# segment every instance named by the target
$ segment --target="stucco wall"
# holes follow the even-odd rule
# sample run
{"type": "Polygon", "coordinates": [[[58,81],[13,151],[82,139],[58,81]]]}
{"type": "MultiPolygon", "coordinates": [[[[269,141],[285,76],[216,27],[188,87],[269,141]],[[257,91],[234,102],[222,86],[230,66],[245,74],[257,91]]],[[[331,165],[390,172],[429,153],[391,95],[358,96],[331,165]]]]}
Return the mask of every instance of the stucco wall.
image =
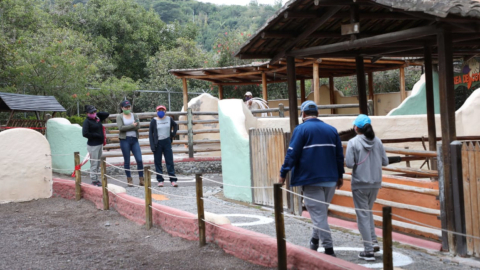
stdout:
{"type": "MultiPolygon", "coordinates": [[[[87,139],[82,136],[82,127],[77,124],[71,124],[66,118],[51,118],[47,123],[46,136],[53,154],[52,159],[52,165],[55,172],[66,174],[72,173],[74,169],[74,152],[80,152],[81,162],[88,152],[87,151],[87,139]]],[[[82,166],[82,170],[88,170],[90,167],[90,163],[88,162],[82,166]]]]}
{"type": "Polygon", "coordinates": [[[29,201],[34,199],[47,198],[51,197],[52,193],[52,167],[50,147],[48,142],[41,133],[28,129],[19,128],[5,131],[0,133],[0,203],[29,201]]]}
{"type": "MultiPolygon", "coordinates": [[[[409,115],[426,114],[426,96],[425,75],[422,75],[419,81],[415,84],[411,95],[404,100],[398,107],[389,112],[388,116],[405,115],[409,115]]],[[[433,75],[434,97],[435,111],[436,114],[440,113],[439,84],[439,80],[438,73],[434,72],[433,75]]]]}
{"type": "Polygon", "coordinates": [[[249,188],[232,187],[228,185],[224,185],[224,195],[228,198],[243,201],[251,202],[252,198],[251,189],[250,155],[249,146],[249,141],[247,127],[256,125],[256,121],[241,100],[223,100],[218,102],[218,108],[220,124],[222,166],[223,182],[232,185],[245,186],[249,188]]]}
{"type": "MultiPolygon", "coordinates": [[[[193,112],[218,112],[218,103],[219,99],[209,94],[206,93],[192,99],[188,103],[188,107],[192,109],[193,112]]],[[[220,140],[220,134],[216,133],[206,133],[204,134],[200,134],[194,135],[194,140],[220,140]]],[[[210,123],[208,124],[195,124],[193,127],[194,130],[207,129],[218,129],[218,123],[210,123]]],[[[207,116],[193,115],[193,120],[207,120],[218,119],[218,116],[207,116]]],[[[180,125],[180,130],[187,130],[187,125],[180,125]]],[[[186,121],[188,117],[182,116],[178,118],[181,121],[186,121]]],[[[188,136],[182,136],[185,141],[188,136]]],[[[183,106],[181,111],[184,111],[183,106]]]]}

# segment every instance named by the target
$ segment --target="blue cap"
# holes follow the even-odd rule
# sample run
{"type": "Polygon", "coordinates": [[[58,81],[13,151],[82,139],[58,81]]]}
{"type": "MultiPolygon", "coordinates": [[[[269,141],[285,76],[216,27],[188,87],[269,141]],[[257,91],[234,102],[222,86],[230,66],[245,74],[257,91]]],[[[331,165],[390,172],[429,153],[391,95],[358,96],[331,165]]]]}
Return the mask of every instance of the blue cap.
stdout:
{"type": "Polygon", "coordinates": [[[362,128],[366,125],[364,124],[371,124],[371,120],[368,115],[363,114],[359,114],[355,120],[354,119],[353,125],[357,126],[358,128],[362,128]]]}
{"type": "Polygon", "coordinates": [[[315,102],[308,100],[304,102],[303,102],[301,106],[301,110],[302,112],[307,111],[314,111],[312,112],[318,111],[318,108],[315,102]]]}
{"type": "Polygon", "coordinates": [[[120,106],[123,107],[131,107],[131,103],[127,100],[125,100],[121,102],[120,106]]]}

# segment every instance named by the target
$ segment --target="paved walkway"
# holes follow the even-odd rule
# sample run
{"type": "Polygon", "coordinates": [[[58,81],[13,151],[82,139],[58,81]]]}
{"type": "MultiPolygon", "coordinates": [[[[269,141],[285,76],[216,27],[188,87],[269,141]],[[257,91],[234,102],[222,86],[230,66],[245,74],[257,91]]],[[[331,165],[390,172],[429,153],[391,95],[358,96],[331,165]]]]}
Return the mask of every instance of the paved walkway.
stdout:
{"type": "MultiPolygon", "coordinates": [[[[275,237],[275,229],[274,218],[272,209],[265,207],[256,206],[227,199],[223,196],[223,188],[222,184],[211,182],[204,180],[204,197],[208,199],[204,201],[205,211],[228,217],[233,225],[275,237]]],[[[452,269],[480,269],[480,264],[473,260],[462,260],[461,265],[455,258],[451,258],[447,254],[436,251],[420,249],[395,243],[394,248],[394,266],[403,269],[423,269],[427,270],[452,269]]],[[[172,207],[196,214],[195,184],[190,175],[186,176],[189,180],[184,179],[179,174],[179,188],[174,188],[168,185],[162,188],[156,188],[156,180],[152,178],[153,198],[156,203],[172,207]]],[[[376,262],[368,262],[358,259],[357,254],[363,249],[359,232],[339,227],[332,227],[335,249],[337,257],[373,269],[383,269],[382,252],[376,253],[376,262]]],[[[293,244],[308,247],[311,231],[310,220],[296,217],[286,217],[285,221],[286,239],[293,244]]],[[[133,196],[144,198],[144,187],[127,187],[127,193],[133,196]]],[[[221,176],[217,175],[204,175],[218,182],[222,182],[221,176]]],[[[117,182],[112,180],[111,183],[126,187],[126,184],[117,182]]],[[[124,176],[115,176],[122,181],[126,181],[124,176]]],[[[139,184],[136,178],[133,183],[139,184]]]]}

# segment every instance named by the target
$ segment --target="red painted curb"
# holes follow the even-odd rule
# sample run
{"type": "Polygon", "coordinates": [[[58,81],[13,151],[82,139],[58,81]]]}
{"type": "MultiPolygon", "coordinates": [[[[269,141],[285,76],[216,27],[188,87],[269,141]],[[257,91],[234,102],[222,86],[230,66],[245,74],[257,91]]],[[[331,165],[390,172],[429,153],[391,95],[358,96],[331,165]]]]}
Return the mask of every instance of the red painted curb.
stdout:
{"type": "MultiPolygon", "coordinates": [[[[393,240],[401,243],[421,248],[434,250],[437,251],[441,251],[441,247],[443,246],[439,243],[422,239],[394,232],[393,231],[392,236],[393,240]]],[[[358,231],[357,223],[336,218],[332,217],[328,217],[329,226],[330,225],[358,231]]],[[[383,234],[383,229],[375,228],[376,235],[381,237],[383,234]]],[[[310,218],[309,212],[305,211],[301,214],[304,217],[310,218]]]]}
{"type": "MultiPolygon", "coordinates": [[[[229,224],[216,226],[206,223],[206,237],[208,242],[215,243],[228,253],[255,264],[270,267],[277,267],[277,248],[276,239],[269,236],[233,226],[229,224]]],[[[172,235],[191,240],[198,240],[198,221],[195,215],[176,209],[153,203],[153,223],[172,235]]],[[[287,243],[288,269],[329,269],[333,270],[354,269],[369,269],[364,267],[299,246],[287,243]]],[[[109,192],[110,207],[125,217],[139,224],[145,224],[145,207],[144,200],[125,194],[115,194],[109,192]]],[[[53,178],[53,196],[75,200],[75,181],[53,178]]],[[[92,201],[99,209],[103,209],[102,194],[102,189],[88,184],[82,184],[82,198],[92,201]]]]}

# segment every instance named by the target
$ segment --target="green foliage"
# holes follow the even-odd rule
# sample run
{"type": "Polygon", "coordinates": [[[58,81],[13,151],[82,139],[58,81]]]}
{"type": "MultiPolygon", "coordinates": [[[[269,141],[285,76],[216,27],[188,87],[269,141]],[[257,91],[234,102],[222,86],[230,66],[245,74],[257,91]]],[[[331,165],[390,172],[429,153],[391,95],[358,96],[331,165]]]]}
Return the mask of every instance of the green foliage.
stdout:
{"type": "Polygon", "coordinates": [[[74,115],[70,116],[66,116],[66,119],[70,121],[73,124],[80,124],[78,125],[82,126],[84,121],[86,118],[86,114],[80,114],[80,116],[74,115]]]}

